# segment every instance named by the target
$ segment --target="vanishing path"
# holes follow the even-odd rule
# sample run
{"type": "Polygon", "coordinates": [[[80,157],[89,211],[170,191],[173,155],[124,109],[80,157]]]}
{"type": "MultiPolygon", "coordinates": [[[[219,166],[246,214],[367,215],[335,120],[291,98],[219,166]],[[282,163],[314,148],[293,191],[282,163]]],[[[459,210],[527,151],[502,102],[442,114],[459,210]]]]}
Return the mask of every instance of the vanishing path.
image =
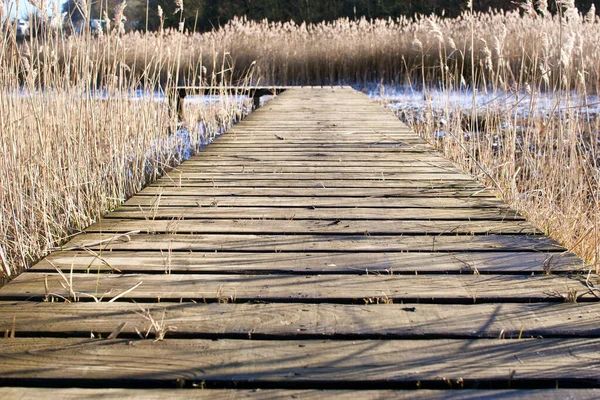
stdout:
{"type": "Polygon", "coordinates": [[[348,399],[414,396],[425,399],[493,395],[539,398],[600,398],[600,379],[600,309],[595,296],[587,289],[582,261],[559,246],[440,155],[381,106],[350,88],[291,88],[247,118],[199,154],[165,176],[0,290],[0,329],[12,338],[0,342],[0,397],[81,397],[228,398],[317,398],[335,396],[348,399]],[[208,391],[178,391],[174,388],[204,388],[208,391]]]}

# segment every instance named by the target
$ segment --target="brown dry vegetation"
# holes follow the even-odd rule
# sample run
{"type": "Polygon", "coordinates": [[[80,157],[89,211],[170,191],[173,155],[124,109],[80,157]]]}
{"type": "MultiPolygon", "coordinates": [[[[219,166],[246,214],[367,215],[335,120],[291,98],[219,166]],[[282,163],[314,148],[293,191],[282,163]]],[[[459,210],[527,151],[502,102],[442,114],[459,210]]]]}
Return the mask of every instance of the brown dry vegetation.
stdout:
{"type": "MultiPolygon", "coordinates": [[[[170,167],[180,162],[186,150],[198,148],[244,113],[245,105],[226,97],[207,105],[193,107],[187,112],[186,131],[174,134],[178,128],[167,101],[160,97],[176,77],[179,47],[171,48],[172,43],[159,41],[159,54],[151,59],[154,67],[142,72],[143,86],[125,62],[128,56],[123,37],[116,31],[98,38],[89,35],[65,37],[55,30],[22,45],[15,41],[14,27],[6,25],[0,33],[0,199],[0,277],[11,277],[69,237],[88,225],[101,214],[117,205],[170,167]],[[161,81],[161,72],[170,77],[166,82],[161,81]],[[176,57],[164,58],[163,54],[175,53],[176,57]]],[[[225,56],[218,68],[223,77],[230,76],[225,56]]],[[[197,64],[188,62],[186,68],[200,68],[197,64]]],[[[228,79],[219,79],[225,85],[228,79]]]]}
{"type": "Polygon", "coordinates": [[[98,66],[96,84],[102,84],[115,78],[104,71],[103,64],[112,65],[117,57],[123,64],[121,75],[134,76],[143,84],[145,76],[160,74],[163,84],[177,75],[178,83],[197,84],[210,79],[211,73],[219,71],[224,53],[230,57],[237,77],[244,77],[249,68],[254,71],[254,81],[266,85],[368,84],[379,81],[451,88],[471,87],[471,75],[475,75],[477,86],[509,89],[515,85],[536,84],[542,90],[553,91],[559,88],[585,88],[588,93],[598,93],[600,86],[600,31],[596,17],[565,12],[562,16],[521,15],[517,12],[465,13],[455,19],[445,19],[434,16],[369,21],[344,19],[316,24],[308,24],[256,22],[238,18],[219,29],[204,33],[184,33],[170,29],[151,33],[133,32],[120,36],[118,41],[99,38],[93,47],[73,36],[65,38],[58,49],[46,47],[41,49],[35,41],[31,45],[31,52],[54,52],[61,69],[74,60],[70,54],[85,52],[91,63],[98,66]]]}
{"type": "MultiPolygon", "coordinates": [[[[0,137],[2,185],[0,195],[0,254],[4,273],[13,275],[66,237],[132,193],[181,156],[167,134],[176,128],[165,103],[144,95],[132,102],[130,94],[138,88],[149,94],[179,84],[229,83],[251,75],[253,84],[325,84],[350,83],[361,88],[372,82],[407,83],[426,94],[429,87],[466,92],[471,97],[477,90],[531,95],[524,99],[533,106],[543,93],[552,93],[556,102],[573,92],[582,97],[600,93],[600,21],[591,14],[584,16],[568,5],[559,15],[551,16],[545,10],[481,14],[466,12],[456,19],[424,17],[366,21],[341,20],[313,25],[235,20],[216,31],[191,34],[174,30],[123,34],[116,23],[112,32],[98,36],[67,36],[54,31],[19,46],[9,25],[0,36],[0,137]],[[90,89],[101,89],[107,96],[99,97],[90,89]]],[[[596,265],[599,259],[599,164],[598,120],[587,118],[582,108],[558,106],[549,114],[524,117],[510,110],[464,111],[449,103],[440,110],[429,110],[427,120],[416,127],[428,139],[440,128],[436,115],[445,115],[452,134],[439,144],[447,155],[502,189],[504,198],[549,233],[596,265]],[[483,126],[478,134],[464,135],[474,125],[483,126]]],[[[231,102],[198,109],[195,116],[215,127],[231,120],[241,111],[231,102]]],[[[202,140],[200,131],[191,131],[193,145],[202,140]]]]}

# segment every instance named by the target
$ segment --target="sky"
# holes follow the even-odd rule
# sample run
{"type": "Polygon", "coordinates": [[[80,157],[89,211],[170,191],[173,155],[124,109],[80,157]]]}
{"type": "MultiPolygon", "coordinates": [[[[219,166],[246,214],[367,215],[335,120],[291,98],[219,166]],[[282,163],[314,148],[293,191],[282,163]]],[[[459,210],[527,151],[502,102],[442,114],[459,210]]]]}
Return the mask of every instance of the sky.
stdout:
{"type": "MultiPolygon", "coordinates": [[[[9,11],[10,9],[10,16],[13,17],[16,15],[23,17],[27,15],[33,8],[30,3],[26,0],[9,0],[7,8],[4,10],[9,11]]],[[[64,1],[62,0],[46,0],[49,5],[49,13],[52,2],[57,2],[60,6],[64,1]]]]}

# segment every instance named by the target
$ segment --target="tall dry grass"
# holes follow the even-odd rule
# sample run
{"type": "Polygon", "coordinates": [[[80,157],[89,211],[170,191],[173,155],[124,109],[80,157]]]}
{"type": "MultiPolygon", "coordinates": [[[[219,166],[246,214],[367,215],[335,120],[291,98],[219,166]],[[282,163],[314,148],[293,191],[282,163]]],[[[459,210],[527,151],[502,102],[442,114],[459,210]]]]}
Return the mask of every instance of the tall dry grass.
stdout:
{"type": "MultiPolygon", "coordinates": [[[[147,53],[145,67],[135,70],[127,62],[132,52],[118,25],[98,38],[88,34],[67,37],[59,30],[49,30],[44,34],[21,43],[17,43],[14,26],[8,24],[0,32],[0,199],[0,281],[14,276],[52,248],[79,231],[182,159],[186,154],[199,148],[245,112],[245,105],[234,99],[223,96],[207,104],[188,105],[188,120],[178,125],[168,101],[162,96],[177,82],[179,65],[183,63],[182,48],[161,37],[157,38],[147,53]]],[[[220,55],[221,63],[213,68],[220,73],[219,83],[226,85],[231,74],[227,58],[220,55]]],[[[187,74],[202,70],[202,57],[198,55],[185,60],[187,74]]]]}
{"type": "MultiPolygon", "coordinates": [[[[400,17],[383,20],[354,20],[344,19],[316,24],[300,24],[262,21],[258,22],[237,18],[220,28],[206,33],[189,33],[171,29],[151,33],[135,32],[120,35],[117,48],[114,41],[98,40],[91,46],[75,37],[62,38],[59,48],[37,47],[31,51],[46,53],[57,59],[55,65],[65,70],[65,76],[77,81],[79,76],[68,71],[74,69],[72,52],[86,53],[91,63],[98,66],[122,63],[119,77],[144,83],[147,77],[159,76],[162,83],[175,79],[182,84],[203,84],[219,71],[225,53],[234,68],[233,79],[243,79],[251,69],[256,83],[270,85],[293,85],[352,84],[361,87],[377,82],[407,84],[420,87],[433,85],[451,88],[470,88],[474,82],[479,87],[510,88],[515,85],[538,84],[541,90],[552,91],[559,87],[584,88],[589,93],[598,93],[600,84],[600,31],[597,16],[573,12],[556,15],[530,10],[522,15],[518,12],[465,13],[454,19],[445,19],[435,16],[400,17]],[[585,71],[584,77],[576,72],[585,71]]],[[[115,77],[102,67],[95,71],[97,85],[110,84],[115,77]]]]}
{"type": "MultiPolygon", "coordinates": [[[[238,17],[219,29],[203,33],[182,33],[176,30],[163,30],[153,33],[132,32],[122,36],[122,60],[128,67],[124,74],[132,74],[143,80],[145,73],[161,74],[164,82],[168,77],[168,66],[178,65],[179,79],[190,84],[199,83],[213,72],[213,64],[218,66],[224,53],[228,53],[240,77],[253,65],[255,81],[264,84],[291,85],[352,84],[360,86],[382,81],[386,83],[407,83],[419,86],[437,84],[449,87],[470,87],[472,74],[477,85],[509,88],[513,85],[535,82],[544,90],[553,90],[560,86],[574,88],[585,86],[587,91],[597,93],[600,85],[600,33],[597,16],[568,12],[562,15],[510,12],[471,13],[467,11],[457,18],[448,19],[432,16],[403,17],[384,20],[354,20],[344,19],[316,24],[300,24],[262,21],[257,22],[238,17]],[[585,76],[580,76],[576,70],[585,70],[585,76]],[[203,58],[201,64],[197,61],[200,54],[203,58]]],[[[112,62],[116,54],[100,46],[94,46],[88,56],[95,63],[112,62]]],[[[67,39],[69,49],[83,43],[67,39]]]]}

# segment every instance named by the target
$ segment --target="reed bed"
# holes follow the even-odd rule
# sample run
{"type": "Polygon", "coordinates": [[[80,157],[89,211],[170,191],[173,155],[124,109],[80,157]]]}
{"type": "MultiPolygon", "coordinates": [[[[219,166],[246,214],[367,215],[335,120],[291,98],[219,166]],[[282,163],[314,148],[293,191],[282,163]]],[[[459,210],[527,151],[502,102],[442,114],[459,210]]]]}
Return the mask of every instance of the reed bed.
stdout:
{"type": "MultiPolygon", "coordinates": [[[[145,74],[160,74],[163,83],[169,78],[169,73],[178,72],[178,79],[187,84],[199,84],[219,68],[224,54],[229,55],[237,77],[243,78],[249,69],[253,71],[254,82],[267,85],[313,85],[348,84],[366,86],[375,82],[410,84],[414,87],[441,86],[448,88],[491,87],[508,89],[515,85],[535,84],[547,92],[566,87],[573,89],[584,87],[588,93],[598,93],[600,82],[600,32],[594,9],[584,15],[569,9],[558,15],[550,15],[546,11],[473,13],[466,11],[453,20],[432,16],[401,17],[384,20],[355,20],[343,19],[315,24],[249,21],[242,17],[234,19],[221,28],[205,33],[182,32],[171,29],[148,33],[133,32],[120,36],[122,55],[107,49],[111,42],[99,40],[100,44],[85,50],[94,64],[112,63],[117,56],[126,65],[123,75],[133,75],[143,81],[145,74]]],[[[86,44],[69,36],[62,47],[71,51],[86,44]]],[[[68,64],[71,59],[62,60],[64,51],[57,51],[60,64],[68,64]]],[[[107,75],[99,69],[100,81],[107,75]]],[[[52,51],[57,49],[43,48],[38,51],[52,51]]]]}
{"type": "MultiPolygon", "coordinates": [[[[226,96],[215,97],[212,101],[187,104],[187,121],[177,122],[166,95],[177,79],[179,56],[168,58],[160,55],[179,52],[168,42],[157,41],[147,69],[133,73],[125,61],[129,52],[118,28],[99,37],[87,35],[66,37],[59,31],[51,31],[23,43],[17,43],[12,26],[5,26],[0,34],[0,173],[0,281],[9,279],[124,200],[161,174],[204,145],[248,111],[245,101],[226,96]],[[161,73],[168,77],[166,81],[161,78],[161,73]]],[[[220,65],[214,68],[220,72],[219,84],[227,84],[231,73],[227,57],[222,57],[220,65]]],[[[187,69],[201,69],[199,54],[195,62],[187,61],[187,69]]]]}

